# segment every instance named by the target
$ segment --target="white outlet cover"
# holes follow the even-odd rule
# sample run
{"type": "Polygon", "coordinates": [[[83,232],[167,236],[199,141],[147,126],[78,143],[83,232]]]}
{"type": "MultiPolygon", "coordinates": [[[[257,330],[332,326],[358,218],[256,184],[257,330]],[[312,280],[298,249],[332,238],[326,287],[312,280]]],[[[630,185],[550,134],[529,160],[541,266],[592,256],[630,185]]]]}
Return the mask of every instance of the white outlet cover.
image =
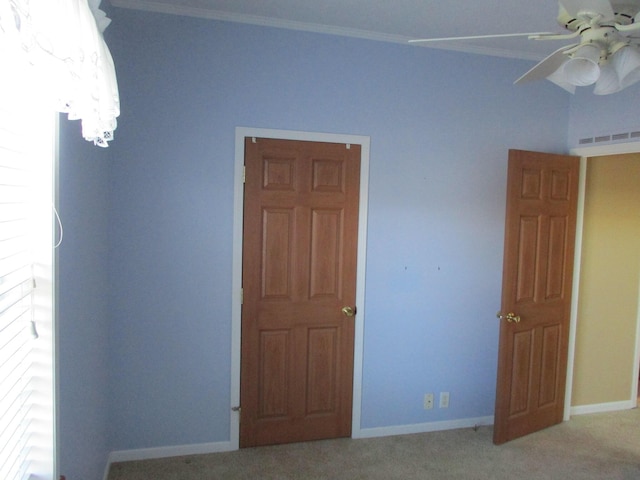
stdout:
{"type": "Polygon", "coordinates": [[[432,393],[428,393],[424,395],[424,409],[432,409],[434,405],[434,394],[432,393]]]}

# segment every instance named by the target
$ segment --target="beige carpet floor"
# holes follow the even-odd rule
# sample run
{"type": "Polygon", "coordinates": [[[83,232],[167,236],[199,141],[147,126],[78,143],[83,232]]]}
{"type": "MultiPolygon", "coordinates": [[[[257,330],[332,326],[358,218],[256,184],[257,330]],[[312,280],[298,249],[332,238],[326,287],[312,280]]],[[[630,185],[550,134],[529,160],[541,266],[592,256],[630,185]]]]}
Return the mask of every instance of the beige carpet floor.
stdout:
{"type": "Polygon", "coordinates": [[[247,449],[232,452],[117,463],[111,466],[108,480],[156,480],[325,479],[409,480],[418,479],[547,479],[551,480],[582,479],[640,479],[640,409],[618,412],[576,416],[570,421],[500,446],[492,445],[492,427],[485,427],[370,439],[342,439],[247,449]]]}

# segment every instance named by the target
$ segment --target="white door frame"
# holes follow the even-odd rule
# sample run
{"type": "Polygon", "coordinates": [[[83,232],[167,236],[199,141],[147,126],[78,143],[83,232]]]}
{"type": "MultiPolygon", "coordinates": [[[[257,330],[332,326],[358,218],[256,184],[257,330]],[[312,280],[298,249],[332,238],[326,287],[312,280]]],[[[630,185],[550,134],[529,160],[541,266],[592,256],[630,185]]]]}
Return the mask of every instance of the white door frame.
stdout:
{"type": "Polygon", "coordinates": [[[586,181],[587,159],[592,157],[633,153],[640,153],[640,142],[623,143],[598,146],[580,147],[571,149],[570,154],[581,157],[580,166],[579,189],[574,266],[569,341],[564,417],[565,422],[570,419],[571,414],[592,413],[617,409],[633,408],[637,402],[638,388],[637,380],[640,372],[640,309],[636,326],[635,359],[631,384],[630,398],[628,402],[617,402],[589,408],[574,408],[573,413],[571,408],[575,353],[575,349],[579,292],[579,281],[580,277],[584,212],[584,208],[586,192],[586,181]]]}
{"type": "MultiPolygon", "coordinates": [[[[352,439],[361,437],[361,427],[362,373],[365,302],[366,235],[367,231],[370,137],[366,136],[242,127],[235,128],[234,201],[232,272],[232,312],[231,353],[231,391],[230,408],[234,409],[240,405],[241,326],[242,251],[243,231],[244,184],[244,137],[255,137],[320,142],[361,145],[360,189],[356,283],[356,304],[358,308],[355,323],[353,395],[352,420],[352,439]]],[[[230,442],[232,448],[239,449],[239,414],[232,410],[230,423],[230,442]]]]}

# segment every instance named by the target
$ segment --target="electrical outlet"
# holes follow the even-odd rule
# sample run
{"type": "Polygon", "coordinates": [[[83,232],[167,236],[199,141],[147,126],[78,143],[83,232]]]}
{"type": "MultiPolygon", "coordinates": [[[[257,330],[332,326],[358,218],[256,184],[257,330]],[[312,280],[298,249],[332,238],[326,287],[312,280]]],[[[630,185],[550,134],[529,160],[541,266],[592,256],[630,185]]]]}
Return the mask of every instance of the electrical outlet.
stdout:
{"type": "Polygon", "coordinates": [[[424,395],[424,409],[433,409],[434,403],[434,394],[432,393],[428,393],[424,395]]]}
{"type": "Polygon", "coordinates": [[[449,404],[449,392],[442,392],[440,393],[439,404],[439,408],[448,408],[449,404]]]}

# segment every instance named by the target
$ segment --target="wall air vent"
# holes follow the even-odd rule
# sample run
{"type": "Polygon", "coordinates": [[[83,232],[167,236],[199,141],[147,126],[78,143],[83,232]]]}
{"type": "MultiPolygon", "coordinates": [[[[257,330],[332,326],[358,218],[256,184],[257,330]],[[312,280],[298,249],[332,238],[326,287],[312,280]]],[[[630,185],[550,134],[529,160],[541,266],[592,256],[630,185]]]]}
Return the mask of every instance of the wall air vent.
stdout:
{"type": "Polygon", "coordinates": [[[624,133],[620,134],[616,134],[611,136],[611,139],[614,141],[628,139],[630,135],[630,133],[624,133]]]}
{"type": "Polygon", "coordinates": [[[600,135],[592,137],[587,137],[579,139],[578,142],[579,145],[586,145],[606,143],[621,142],[632,140],[632,141],[636,141],[640,139],[640,130],[633,130],[635,131],[617,133],[604,135],[600,135]]]}

